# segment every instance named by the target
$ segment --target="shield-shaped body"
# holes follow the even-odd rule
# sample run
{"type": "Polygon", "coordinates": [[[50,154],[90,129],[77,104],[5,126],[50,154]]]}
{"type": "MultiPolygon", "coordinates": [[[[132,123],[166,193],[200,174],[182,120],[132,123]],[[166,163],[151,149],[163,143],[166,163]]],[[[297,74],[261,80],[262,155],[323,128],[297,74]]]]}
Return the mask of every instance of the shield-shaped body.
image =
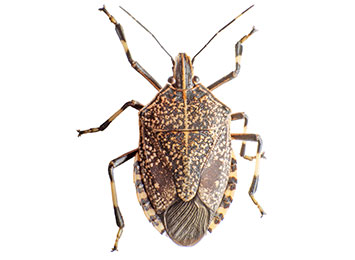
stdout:
{"type": "Polygon", "coordinates": [[[147,217],[161,233],[165,231],[174,242],[186,246],[195,244],[203,237],[214,218],[219,207],[226,189],[231,169],[232,154],[230,132],[230,109],[214,97],[208,89],[198,84],[191,88],[181,89],[168,85],[159,92],[152,102],[143,108],[139,113],[140,134],[139,149],[136,156],[135,171],[135,178],[138,199],[147,217]]]}

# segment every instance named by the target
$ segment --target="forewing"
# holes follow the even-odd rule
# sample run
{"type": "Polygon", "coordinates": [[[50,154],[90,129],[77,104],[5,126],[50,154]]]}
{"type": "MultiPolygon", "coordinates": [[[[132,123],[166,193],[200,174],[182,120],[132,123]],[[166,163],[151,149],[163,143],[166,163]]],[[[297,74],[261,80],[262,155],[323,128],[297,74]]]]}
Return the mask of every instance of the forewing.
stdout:
{"type": "Polygon", "coordinates": [[[220,203],[227,185],[229,173],[230,173],[231,151],[231,144],[229,135],[229,130],[227,126],[226,126],[219,129],[218,133],[218,137],[215,144],[213,148],[209,154],[201,173],[201,177],[199,189],[198,194],[201,200],[214,212],[216,211],[220,203]]]}

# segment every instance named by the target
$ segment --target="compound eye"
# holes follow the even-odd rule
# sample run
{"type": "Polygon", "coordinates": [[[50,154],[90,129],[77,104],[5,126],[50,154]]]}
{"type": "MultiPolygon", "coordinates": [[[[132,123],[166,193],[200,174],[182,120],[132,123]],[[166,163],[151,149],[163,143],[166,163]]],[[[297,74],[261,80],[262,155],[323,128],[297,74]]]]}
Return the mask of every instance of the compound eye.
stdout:
{"type": "Polygon", "coordinates": [[[168,83],[172,84],[171,85],[175,84],[175,82],[176,82],[174,77],[172,76],[168,78],[168,83]]]}
{"type": "Polygon", "coordinates": [[[192,80],[195,85],[197,84],[200,80],[198,76],[194,76],[192,80]]]}

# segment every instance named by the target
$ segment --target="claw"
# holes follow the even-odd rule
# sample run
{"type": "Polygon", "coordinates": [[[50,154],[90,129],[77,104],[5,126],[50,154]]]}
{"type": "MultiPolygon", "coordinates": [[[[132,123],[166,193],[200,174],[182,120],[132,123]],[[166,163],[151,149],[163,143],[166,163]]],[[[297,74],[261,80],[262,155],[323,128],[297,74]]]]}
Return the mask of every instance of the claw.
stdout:
{"type": "Polygon", "coordinates": [[[102,11],[107,15],[109,19],[113,24],[117,24],[117,22],[113,16],[106,10],[105,5],[102,6],[104,7],[97,9],[100,11],[102,11]]]}
{"type": "Polygon", "coordinates": [[[261,157],[261,158],[266,159],[268,158],[265,156],[265,152],[262,152],[261,157]]]}
{"type": "Polygon", "coordinates": [[[266,212],[262,211],[261,214],[261,218],[265,215],[267,215],[266,212]]]}
{"type": "Polygon", "coordinates": [[[251,31],[248,36],[249,36],[258,31],[255,27],[254,25],[251,31]]]}
{"type": "Polygon", "coordinates": [[[120,238],[122,234],[123,230],[121,227],[119,227],[115,242],[114,247],[113,247],[111,252],[118,251],[117,249],[117,245],[120,238]]]}
{"type": "Polygon", "coordinates": [[[83,131],[82,131],[78,129],[79,130],[75,130],[78,132],[78,137],[80,137],[83,133],[83,131]]]}
{"type": "Polygon", "coordinates": [[[100,11],[105,11],[106,9],[104,4],[103,7],[98,9],[100,11]]]}

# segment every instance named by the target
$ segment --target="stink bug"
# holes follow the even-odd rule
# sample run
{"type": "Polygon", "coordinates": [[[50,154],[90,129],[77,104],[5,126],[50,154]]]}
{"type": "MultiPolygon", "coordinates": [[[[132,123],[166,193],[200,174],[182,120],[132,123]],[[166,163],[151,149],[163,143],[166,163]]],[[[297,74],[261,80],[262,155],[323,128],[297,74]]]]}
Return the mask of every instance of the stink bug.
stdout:
{"type": "Polygon", "coordinates": [[[248,118],[245,113],[236,113],[232,114],[230,109],[214,97],[213,90],[236,77],[240,69],[240,61],[243,48],[242,44],[256,31],[255,27],[235,44],[236,69],[206,88],[200,83],[198,77],[193,74],[193,63],[195,58],[209,43],[216,35],[252,7],[248,8],[216,33],[198,53],[192,59],[184,53],[180,53],[174,60],[153,35],[129,13],[121,7],[129,15],[146,30],[150,33],[172,60],[173,66],[173,73],[165,87],[161,87],[157,81],[137,62],[133,60],[122,27],[103,5],[99,10],[104,12],[114,25],[129,62],[135,70],[145,78],[158,90],[158,94],[150,103],[145,106],[138,102],[133,100],[126,103],[115,113],[99,127],[81,131],[77,130],[79,135],[101,131],[105,130],[114,119],[118,116],[128,107],[133,107],[139,111],[139,144],[138,148],[126,153],[111,161],[108,168],[111,185],[114,210],[117,224],[119,228],[113,250],[117,250],[117,244],[123,230],[124,222],[118,205],[113,170],[135,156],[134,175],[137,197],[146,217],[160,233],[165,233],[176,243],[183,246],[190,246],[196,244],[206,233],[208,229],[210,233],[223,218],[232,201],[237,182],[236,173],[236,160],[231,147],[231,140],[242,140],[240,156],[248,160],[256,160],[253,180],[248,193],[262,215],[266,214],[254,197],[257,187],[259,175],[259,160],[265,156],[262,150],[262,141],[259,135],[247,133],[248,118]],[[230,133],[230,125],[232,120],[244,120],[244,133],[230,133]],[[246,141],[257,142],[256,156],[245,156],[246,141]]]}

